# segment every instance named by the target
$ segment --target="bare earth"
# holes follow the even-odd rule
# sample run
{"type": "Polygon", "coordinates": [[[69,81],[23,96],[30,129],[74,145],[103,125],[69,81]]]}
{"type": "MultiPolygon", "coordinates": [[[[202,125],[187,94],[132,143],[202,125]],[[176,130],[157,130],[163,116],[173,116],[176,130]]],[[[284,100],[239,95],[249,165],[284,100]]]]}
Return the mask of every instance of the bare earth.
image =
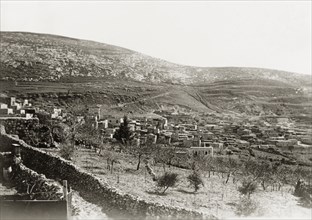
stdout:
{"type": "Polygon", "coordinates": [[[73,190],[72,203],[72,208],[74,211],[73,217],[72,220],[111,220],[102,212],[101,208],[93,204],[86,201],[80,196],[78,192],[74,191],[73,190]]]}
{"type": "MultiPolygon", "coordinates": [[[[88,171],[98,176],[120,190],[145,199],[146,200],[163,204],[172,205],[195,210],[200,211],[206,214],[210,214],[223,219],[236,219],[240,217],[235,214],[235,204],[239,201],[240,197],[237,188],[239,183],[233,183],[231,179],[226,185],[225,179],[216,174],[209,177],[205,173],[203,177],[205,185],[195,194],[191,188],[185,178],[191,171],[174,167],[166,167],[166,171],[170,170],[178,173],[180,181],[175,188],[169,188],[165,195],[161,195],[157,194],[155,184],[145,170],[143,163],[139,171],[135,171],[137,160],[131,156],[125,154],[121,154],[118,163],[114,165],[114,169],[112,174],[106,168],[107,164],[105,158],[99,156],[92,150],[84,149],[80,149],[77,153],[73,160],[74,163],[88,171]],[[128,169],[127,173],[124,169],[128,169]]],[[[297,198],[292,195],[289,186],[284,186],[281,191],[272,191],[271,188],[264,191],[259,187],[257,192],[251,196],[258,204],[258,208],[256,212],[248,218],[297,219],[311,219],[312,213],[310,209],[304,208],[297,204],[297,198]]],[[[153,168],[157,174],[162,174],[164,171],[162,166],[154,165],[153,168]]]]}

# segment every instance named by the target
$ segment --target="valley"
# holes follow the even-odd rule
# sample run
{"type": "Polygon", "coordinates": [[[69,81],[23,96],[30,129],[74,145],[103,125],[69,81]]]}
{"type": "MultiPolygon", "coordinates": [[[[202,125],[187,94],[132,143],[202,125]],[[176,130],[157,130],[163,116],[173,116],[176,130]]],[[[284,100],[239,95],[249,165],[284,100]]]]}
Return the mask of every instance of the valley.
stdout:
{"type": "MultiPolygon", "coordinates": [[[[127,214],[144,219],[165,218],[172,215],[205,219],[227,219],[243,217],[265,218],[280,217],[309,219],[311,212],[311,176],[309,171],[312,166],[311,124],[312,120],[312,85],[309,76],[285,71],[245,67],[196,67],[179,65],[123,48],[106,44],[54,35],[19,32],[1,32],[0,81],[0,102],[1,106],[0,121],[3,132],[0,137],[14,140],[0,144],[1,155],[15,167],[17,162],[6,156],[14,154],[15,142],[22,148],[21,161],[40,175],[44,175],[56,182],[65,178],[74,189],[73,202],[77,212],[73,217],[83,218],[89,215],[101,218],[118,219],[115,210],[123,211],[127,214]],[[173,184],[166,178],[173,178],[173,184]]],[[[18,175],[18,170],[13,170],[10,176],[18,175]]],[[[9,171],[4,162],[0,164],[9,171]]]]}

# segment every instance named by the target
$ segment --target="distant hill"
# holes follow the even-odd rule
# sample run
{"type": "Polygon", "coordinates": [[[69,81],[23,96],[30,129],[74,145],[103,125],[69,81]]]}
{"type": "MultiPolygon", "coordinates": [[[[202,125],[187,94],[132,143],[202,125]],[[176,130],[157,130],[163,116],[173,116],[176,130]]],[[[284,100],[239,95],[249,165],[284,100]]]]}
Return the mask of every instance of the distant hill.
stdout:
{"type": "Polygon", "coordinates": [[[1,36],[0,76],[2,92],[25,96],[40,100],[50,99],[57,104],[66,105],[70,103],[91,104],[103,104],[109,107],[113,106],[111,110],[124,111],[151,111],[164,106],[178,106],[182,108],[198,111],[232,112],[237,114],[260,115],[266,114],[273,115],[307,115],[312,109],[311,98],[311,77],[283,71],[255,68],[225,67],[194,67],[175,64],[120,47],[101,43],[53,35],[15,32],[0,32],[1,36]],[[59,97],[66,98],[66,94],[70,99],[60,101],[59,97]],[[19,81],[18,85],[7,82],[19,81]]]}
{"type": "Polygon", "coordinates": [[[306,82],[304,76],[292,73],[281,71],[265,69],[228,67],[220,68],[209,68],[185,66],[175,64],[123,48],[102,43],[52,35],[18,32],[1,32],[1,52],[0,65],[1,79],[6,79],[30,81],[40,81],[44,80],[57,81],[70,78],[71,79],[82,77],[103,78],[111,78],[132,79],[137,81],[158,83],[163,82],[187,84],[202,84],[225,80],[250,79],[256,80],[261,79],[268,79],[286,83],[290,83],[301,84],[306,82]]]}

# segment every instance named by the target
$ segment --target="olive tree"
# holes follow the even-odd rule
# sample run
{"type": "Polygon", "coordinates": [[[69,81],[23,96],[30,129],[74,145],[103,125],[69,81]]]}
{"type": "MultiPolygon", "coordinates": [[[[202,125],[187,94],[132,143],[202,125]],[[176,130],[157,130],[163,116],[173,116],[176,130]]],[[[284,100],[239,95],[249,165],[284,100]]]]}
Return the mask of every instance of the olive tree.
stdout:
{"type": "Polygon", "coordinates": [[[201,185],[204,186],[204,183],[199,172],[200,171],[194,171],[189,175],[187,177],[188,182],[189,180],[190,186],[192,186],[194,189],[196,193],[200,188],[201,185]]]}
{"type": "Polygon", "coordinates": [[[162,194],[164,194],[166,190],[170,187],[174,187],[178,181],[178,175],[177,173],[173,173],[167,172],[158,178],[157,179],[157,186],[161,188],[163,188],[162,194]]]}

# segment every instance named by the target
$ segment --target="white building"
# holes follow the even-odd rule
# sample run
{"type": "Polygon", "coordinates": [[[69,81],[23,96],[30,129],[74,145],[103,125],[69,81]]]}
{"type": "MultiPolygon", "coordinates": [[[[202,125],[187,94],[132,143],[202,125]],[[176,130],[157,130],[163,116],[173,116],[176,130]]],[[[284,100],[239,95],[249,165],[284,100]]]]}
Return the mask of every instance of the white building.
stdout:
{"type": "Polygon", "coordinates": [[[189,149],[189,153],[195,156],[202,156],[209,155],[213,156],[214,151],[213,147],[192,147],[190,148],[189,149]]]}
{"type": "Polygon", "coordinates": [[[0,103],[0,109],[7,109],[8,107],[8,105],[4,103],[0,103]]]}

